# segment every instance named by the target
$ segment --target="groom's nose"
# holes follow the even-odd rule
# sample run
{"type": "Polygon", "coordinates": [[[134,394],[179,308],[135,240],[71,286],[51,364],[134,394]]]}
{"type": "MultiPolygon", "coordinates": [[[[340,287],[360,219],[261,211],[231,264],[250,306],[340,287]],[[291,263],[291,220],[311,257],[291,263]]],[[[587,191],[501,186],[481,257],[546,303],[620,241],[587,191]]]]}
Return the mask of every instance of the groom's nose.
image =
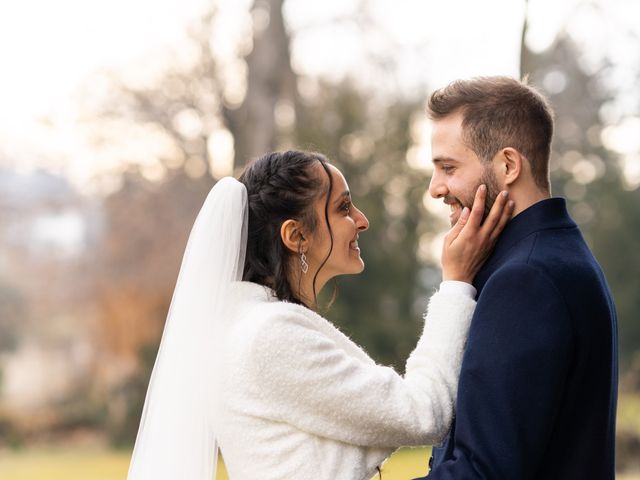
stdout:
{"type": "Polygon", "coordinates": [[[441,198],[445,196],[449,193],[448,188],[445,181],[442,175],[435,169],[434,169],[430,182],[428,190],[430,194],[433,198],[441,198]]]}

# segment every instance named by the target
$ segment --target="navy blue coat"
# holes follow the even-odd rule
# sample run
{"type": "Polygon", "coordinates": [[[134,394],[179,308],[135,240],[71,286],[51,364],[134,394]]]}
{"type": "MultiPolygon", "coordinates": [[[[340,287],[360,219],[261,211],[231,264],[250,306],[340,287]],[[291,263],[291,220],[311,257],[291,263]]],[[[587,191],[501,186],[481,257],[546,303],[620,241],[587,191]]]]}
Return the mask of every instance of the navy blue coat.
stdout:
{"type": "Polygon", "coordinates": [[[603,273],[587,246],[577,226],[569,216],[563,199],[553,198],[535,204],[515,217],[504,230],[492,255],[475,279],[478,296],[462,367],[454,422],[449,436],[441,447],[435,448],[429,480],[492,480],[557,479],[614,480],[615,417],[617,398],[617,332],[615,307],[603,273]]]}

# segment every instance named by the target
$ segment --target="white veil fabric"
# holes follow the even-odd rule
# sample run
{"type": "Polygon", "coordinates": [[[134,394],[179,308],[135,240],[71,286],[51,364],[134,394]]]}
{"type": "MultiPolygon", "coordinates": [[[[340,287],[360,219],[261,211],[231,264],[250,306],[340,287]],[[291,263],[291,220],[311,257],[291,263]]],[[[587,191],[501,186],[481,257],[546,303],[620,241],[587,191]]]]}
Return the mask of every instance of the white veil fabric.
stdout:
{"type": "Polygon", "coordinates": [[[233,283],[242,279],[246,248],[248,213],[246,187],[232,177],[225,177],[216,183],[208,195],[191,231],[181,267],[149,385],[127,480],[211,480],[215,478],[218,453],[212,408],[212,398],[215,393],[215,379],[219,366],[216,362],[217,343],[224,323],[226,305],[233,283]]]}

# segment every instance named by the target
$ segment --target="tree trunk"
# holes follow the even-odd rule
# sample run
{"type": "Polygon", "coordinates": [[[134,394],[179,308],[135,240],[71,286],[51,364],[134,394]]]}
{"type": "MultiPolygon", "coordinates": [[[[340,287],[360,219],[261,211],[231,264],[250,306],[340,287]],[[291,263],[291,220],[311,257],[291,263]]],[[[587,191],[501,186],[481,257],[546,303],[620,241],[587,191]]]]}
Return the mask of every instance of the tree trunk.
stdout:
{"type": "Polygon", "coordinates": [[[289,49],[290,39],[285,27],[282,12],[283,0],[255,0],[252,9],[255,18],[253,48],[246,60],[248,67],[247,94],[241,106],[234,114],[235,164],[238,168],[264,153],[274,150],[277,145],[278,127],[275,114],[277,104],[281,100],[288,100],[295,104],[296,100],[296,76],[291,67],[289,49]]]}
{"type": "Polygon", "coordinates": [[[531,53],[526,44],[526,37],[528,30],[529,4],[529,0],[524,0],[525,6],[525,11],[521,38],[520,61],[520,77],[521,79],[530,73],[531,69],[531,53]]]}

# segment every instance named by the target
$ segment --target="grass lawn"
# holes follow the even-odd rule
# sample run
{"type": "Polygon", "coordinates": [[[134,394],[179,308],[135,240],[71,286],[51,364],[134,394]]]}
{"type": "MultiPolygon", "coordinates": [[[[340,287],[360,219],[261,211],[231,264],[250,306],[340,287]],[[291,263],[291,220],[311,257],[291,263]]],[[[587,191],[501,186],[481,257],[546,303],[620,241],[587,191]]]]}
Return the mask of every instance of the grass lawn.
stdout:
{"type": "Polygon", "coordinates": [[[103,451],[97,450],[28,450],[12,452],[0,452],[0,478],[5,480],[124,480],[126,476],[130,452],[103,451]]]}
{"type": "MultiPolygon", "coordinates": [[[[125,480],[131,452],[125,451],[84,450],[26,450],[17,452],[0,452],[0,479],[5,480],[125,480]]],[[[383,480],[408,480],[425,474],[428,457],[428,449],[403,449],[395,454],[383,467],[383,480]]],[[[616,480],[640,480],[640,474],[634,475],[618,475],[616,480]]],[[[227,476],[223,467],[219,469],[217,480],[227,480],[227,476]]]]}
{"type": "MultiPolygon", "coordinates": [[[[15,452],[0,452],[0,479],[5,480],[125,480],[130,458],[130,451],[76,450],[68,450],[27,450],[15,452]]],[[[383,480],[406,480],[425,474],[428,457],[428,449],[406,449],[396,453],[383,467],[383,480]]],[[[223,466],[219,471],[218,480],[228,480],[223,466]]]]}
{"type": "Polygon", "coordinates": [[[636,432],[640,435],[640,393],[631,394],[629,393],[619,394],[617,413],[617,426],[618,430],[627,430],[636,432]]]}

